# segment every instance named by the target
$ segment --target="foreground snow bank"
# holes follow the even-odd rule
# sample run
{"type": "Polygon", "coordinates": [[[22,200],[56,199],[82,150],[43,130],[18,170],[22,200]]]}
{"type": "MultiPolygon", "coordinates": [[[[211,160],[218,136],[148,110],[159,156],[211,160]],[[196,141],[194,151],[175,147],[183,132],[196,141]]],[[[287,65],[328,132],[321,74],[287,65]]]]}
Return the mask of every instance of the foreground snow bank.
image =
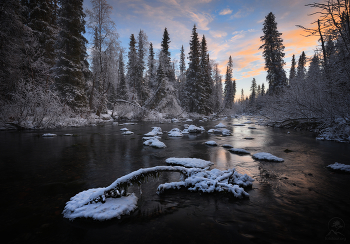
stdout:
{"type": "Polygon", "coordinates": [[[272,161],[279,162],[283,162],[284,160],[283,158],[279,158],[269,153],[263,152],[259,152],[261,153],[257,153],[251,156],[255,159],[260,160],[272,161]]]}
{"type": "Polygon", "coordinates": [[[333,170],[342,171],[350,173],[350,165],[347,165],[339,163],[336,162],[336,163],[328,165],[327,167],[333,169],[333,170]]]}
{"type": "Polygon", "coordinates": [[[178,165],[190,168],[209,168],[213,163],[209,161],[201,160],[203,159],[193,158],[175,158],[174,157],[166,159],[166,163],[169,164],[174,165],[178,165]]]}
{"type": "Polygon", "coordinates": [[[152,137],[151,138],[143,142],[144,145],[153,147],[158,148],[164,148],[167,146],[162,142],[157,139],[158,138],[152,137]]]}
{"type": "Polygon", "coordinates": [[[208,193],[217,192],[225,192],[233,195],[234,197],[241,198],[249,195],[242,187],[252,186],[253,179],[247,175],[239,174],[233,169],[223,171],[216,169],[209,171],[197,168],[187,168],[179,166],[157,166],[150,168],[140,169],[117,179],[110,186],[103,188],[90,189],[77,194],[68,201],[63,211],[64,217],[72,220],[76,218],[92,218],[98,220],[105,220],[117,217],[118,218],[125,214],[128,214],[137,208],[137,197],[133,194],[127,196],[127,187],[135,183],[141,183],[141,181],[151,175],[156,176],[158,173],[166,171],[175,172],[180,172],[185,179],[183,181],[167,183],[159,185],[157,189],[158,195],[168,189],[178,189],[184,187],[191,191],[196,191],[208,193]]]}

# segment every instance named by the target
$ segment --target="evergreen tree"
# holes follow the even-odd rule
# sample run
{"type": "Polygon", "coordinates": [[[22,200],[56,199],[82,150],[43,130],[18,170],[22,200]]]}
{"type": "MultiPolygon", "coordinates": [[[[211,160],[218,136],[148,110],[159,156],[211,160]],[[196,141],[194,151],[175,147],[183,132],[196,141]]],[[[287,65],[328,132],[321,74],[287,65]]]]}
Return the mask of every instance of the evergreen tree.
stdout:
{"type": "Polygon", "coordinates": [[[298,81],[301,81],[305,79],[306,71],[306,55],[305,55],[304,51],[303,51],[299,58],[298,62],[297,73],[296,78],[297,76],[298,81]]]}
{"type": "Polygon", "coordinates": [[[118,82],[117,97],[118,99],[127,100],[128,100],[128,91],[126,83],[124,68],[123,54],[121,51],[119,55],[118,68],[118,82]]]}
{"type": "Polygon", "coordinates": [[[203,34],[201,45],[201,49],[200,54],[201,54],[199,67],[200,69],[199,77],[199,81],[198,102],[199,100],[198,107],[198,113],[205,114],[207,115],[212,112],[212,105],[211,101],[212,87],[211,72],[211,68],[209,62],[209,57],[207,53],[207,46],[205,37],[203,34]]]}
{"type": "Polygon", "coordinates": [[[145,57],[147,41],[147,37],[144,31],[140,30],[138,37],[137,61],[136,66],[136,74],[137,78],[136,89],[138,99],[141,105],[145,102],[148,97],[148,91],[147,86],[146,86],[144,77],[145,63],[144,57],[145,57]]]}
{"type": "Polygon", "coordinates": [[[289,77],[289,85],[293,85],[293,80],[296,76],[296,65],[295,56],[293,53],[291,67],[289,77]]]}
{"type": "Polygon", "coordinates": [[[225,108],[232,109],[234,95],[232,79],[232,71],[233,65],[232,58],[230,55],[226,72],[225,79],[224,100],[224,104],[225,108]]]}
{"type": "Polygon", "coordinates": [[[274,14],[270,12],[265,19],[263,30],[264,35],[260,38],[263,44],[259,49],[263,49],[263,56],[265,59],[265,68],[267,71],[267,76],[266,78],[269,83],[269,91],[272,94],[278,94],[283,88],[286,84],[286,75],[283,67],[285,63],[283,59],[285,55],[284,51],[283,40],[281,37],[282,33],[278,32],[274,14]]]}
{"type": "Polygon", "coordinates": [[[192,38],[190,42],[189,63],[189,67],[187,71],[186,78],[185,92],[184,103],[185,107],[188,112],[198,112],[199,104],[199,76],[200,68],[199,64],[200,60],[200,44],[197,31],[195,24],[192,30],[192,38]]]}
{"type": "Polygon", "coordinates": [[[222,87],[220,71],[219,72],[218,64],[216,63],[214,64],[213,73],[213,77],[212,79],[214,83],[213,95],[211,96],[213,97],[212,101],[213,105],[213,110],[214,112],[219,110],[220,109],[223,98],[222,93],[222,87]]]}
{"type": "Polygon", "coordinates": [[[236,80],[233,80],[232,83],[232,96],[233,104],[235,100],[236,88],[236,80]]]}
{"type": "Polygon", "coordinates": [[[60,0],[59,3],[60,7],[59,11],[58,24],[60,28],[56,45],[57,49],[57,60],[55,70],[55,81],[56,87],[60,94],[64,102],[76,111],[85,111],[87,104],[87,98],[85,90],[86,84],[86,74],[88,74],[88,64],[86,60],[87,56],[86,49],[86,45],[87,41],[83,35],[85,32],[85,20],[84,22],[85,15],[83,11],[83,0],[70,1],[68,0],[60,0]]]}
{"type": "Polygon", "coordinates": [[[254,104],[256,99],[257,87],[256,81],[255,78],[253,78],[250,90],[251,90],[250,100],[251,104],[254,104]]]}
{"type": "Polygon", "coordinates": [[[257,96],[258,98],[261,94],[261,88],[260,83],[257,87],[257,96]]]}
{"type": "Polygon", "coordinates": [[[244,100],[244,90],[242,88],[241,93],[241,102],[245,101],[244,100]]]}
{"type": "Polygon", "coordinates": [[[265,86],[263,82],[261,89],[261,96],[264,96],[266,92],[265,91],[265,86]]]}
{"type": "Polygon", "coordinates": [[[180,55],[180,75],[183,75],[186,70],[185,57],[183,45],[182,44],[180,55]]]}
{"type": "Polygon", "coordinates": [[[152,92],[156,89],[157,85],[156,80],[156,69],[157,71],[156,65],[156,61],[154,57],[155,53],[154,52],[153,45],[154,44],[150,43],[149,50],[148,62],[147,67],[148,65],[148,69],[147,73],[149,90],[152,92]]]}
{"type": "Polygon", "coordinates": [[[137,90],[137,60],[136,41],[134,35],[135,34],[131,34],[130,39],[128,56],[127,71],[127,80],[131,97],[129,98],[133,101],[137,101],[138,103],[137,90]]]}

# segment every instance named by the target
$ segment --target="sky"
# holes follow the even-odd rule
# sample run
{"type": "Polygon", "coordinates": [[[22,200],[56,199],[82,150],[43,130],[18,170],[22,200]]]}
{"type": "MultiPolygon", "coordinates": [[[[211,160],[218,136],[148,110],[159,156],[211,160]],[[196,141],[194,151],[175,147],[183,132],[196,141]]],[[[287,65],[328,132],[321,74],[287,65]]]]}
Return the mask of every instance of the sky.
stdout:
{"type": "MultiPolygon", "coordinates": [[[[240,98],[242,88],[245,96],[249,95],[252,78],[256,79],[258,86],[265,82],[265,87],[268,87],[262,54],[260,38],[263,34],[262,30],[265,17],[270,11],[275,15],[278,31],[282,33],[282,37],[285,48],[285,68],[288,78],[292,55],[295,54],[297,61],[303,50],[307,57],[311,58],[318,43],[318,36],[305,37],[306,33],[295,25],[301,25],[308,28],[312,27],[311,23],[318,18],[314,15],[309,15],[316,10],[304,5],[315,2],[311,0],[188,0],[107,0],[108,4],[112,6],[111,17],[115,23],[121,46],[127,50],[131,34],[137,35],[141,29],[148,35],[148,42],[152,42],[155,49],[159,49],[165,27],[167,28],[170,38],[170,51],[173,59],[180,60],[180,46],[184,46],[186,58],[188,56],[190,40],[193,26],[196,25],[200,38],[204,35],[207,41],[210,58],[218,63],[222,75],[224,75],[230,54],[233,60],[233,76],[236,81],[237,87],[236,98],[240,98]]],[[[84,9],[91,9],[91,0],[84,0],[84,9]]]]}

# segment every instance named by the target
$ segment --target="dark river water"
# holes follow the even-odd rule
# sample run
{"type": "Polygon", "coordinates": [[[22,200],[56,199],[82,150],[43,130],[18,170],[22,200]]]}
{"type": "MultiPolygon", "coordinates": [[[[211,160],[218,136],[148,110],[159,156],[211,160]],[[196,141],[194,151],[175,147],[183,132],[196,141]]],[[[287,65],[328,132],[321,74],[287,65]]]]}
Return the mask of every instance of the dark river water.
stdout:
{"type": "MultiPolygon", "coordinates": [[[[148,122],[141,122],[135,125],[126,125],[135,135],[122,136],[120,131],[122,127],[111,123],[92,127],[58,129],[46,131],[0,132],[1,239],[9,243],[275,243],[344,243],[339,237],[350,239],[350,175],[329,171],[326,166],[336,162],[350,164],[350,145],[333,142],[317,141],[312,133],[289,130],[254,125],[257,129],[248,129],[249,125],[240,127],[229,125],[228,129],[233,130],[233,136],[223,137],[206,133],[189,135],[181,138],[169,138],[165,132],[161,140],[168,146],[164,149],[156,149],[142,145],[142,135],[152,130],[151,126],[159,126],[166,132],[176,127],[182,129],[184,123],[163,124],[148,122]],[[249,198],[235,199],[225,194],[205,194],[183,191],[167,191],[160,195],[155,194],[158,184],[179,180],[179,173],[164,173],[157,179],[151,180],[141,186],[142,196],[138,187],[134,187],[128,192],[135,192],[139,198],[137,210],[130,215],[117,219],[101,222],[88,219],[77,219],[73,221],[63,218],[62,212],[66,203],[71,197],[84,190],[107,186],[120,177],[138,169],[160,165],[166,165],[165,159],[171,157],[190,157],[213,161],[214,165],[210,168],[226,169],[234,168],[240,173],[246,173],[255,179],[252,188],[247,190],[249,198]],[[215,140],[219,145],[228,144],[238,148],[244,148],[253,154],[259,152],[268,152],[285,160],[281,163],[255,161],[251,156],[240,156],[231,153],[221,146],[211,147],[203,143],[209,140],[215,140]],[[340,234],[335,236],[332,218],[337,218],[343,227],[337,229],[340,234]],[[58,134],[53,138],[45,138],[40,135],[48,132],[58,134]],[[75,136],[62,136],[67,133],[75,134],[75,136]],[[251,140],[243,139],[247,137],[255,138],[251,140]]],[[[247,118],[194,123],[208,130],[220,122],[227,124],[242,123],[248,119],[247,118]]]]}

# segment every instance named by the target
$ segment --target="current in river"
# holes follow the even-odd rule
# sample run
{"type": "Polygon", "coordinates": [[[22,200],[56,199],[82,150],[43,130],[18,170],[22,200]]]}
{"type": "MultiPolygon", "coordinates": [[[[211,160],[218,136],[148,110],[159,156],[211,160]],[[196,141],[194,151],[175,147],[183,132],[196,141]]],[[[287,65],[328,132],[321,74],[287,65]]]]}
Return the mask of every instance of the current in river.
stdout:
{"type": "Polygon", "coordinates": [[[8,243],[191,243],[343,243],[342,237],[350,240],[350,175],[329,171],[326,166],[335,162],[350,164],[350,144],[316,140],[314,134],[310,132],[268,127],[256,124],[255,118],[239,118],[202,122],[197,121],[176,123],[139,122],[122,126],[115,123],[107,123],[95,126],[47,130],[9,131],[0,131],[0,145],[1,237],[8,243]],[[139,169],[162,165],[166,165],[165,160],[170,157],[189,158],[200,158],[214,163],[211,169],[216,168],[222,170],[234,168],[240,173],[247,174],[255,179],[252,187],[247,190],[249,197],[241,199],[236,199],[226,194],[201,194],[197,192],[171,190],[157,196],[156,191],[158,185],[167,182],[179,181],[179,173],[164,173],[159,177],[129,189],[139,197],[138,208],[131,214],[121,218],[102,222],[89,219],[77,219],[73,221],[63,218],[62,212],[67,201],[79,192],[92,188],[106,187],[118,178],[139,169]],[[213,128],[220,122],[226,125],[232,132],[232,136],[223,136],[209,133],[189,134],[179,137],[169,137],[164,132],[160,140],[168,146],[162,150],[143,145],[142,137],[155,126],[161,127],[163,131],[169,131],[173,128],[184,129],[184,123],[205,127],[206,131],[213,128]],[[258,161],[247,155],[242,156],[231,153],[220,145],[229,144],[236,148],[242,148],[254,153],[267,152],[284,159],[282,163],[258,161]],[[126,127],[135,134],[123,135],[120,129],[126,127]],[[219,145],[215,147],[204,144],[211,139],[219,145]],[[52,138],[41,137],[45,133],[53,133],[58,135],[52,138]],[[234,126],[249,121],[253,122],[244,126],[234,126]],[[340,224],[335,230],[334,223],[340,224]],[[252,125],[257,129],[248,129],[252,125]]]}

